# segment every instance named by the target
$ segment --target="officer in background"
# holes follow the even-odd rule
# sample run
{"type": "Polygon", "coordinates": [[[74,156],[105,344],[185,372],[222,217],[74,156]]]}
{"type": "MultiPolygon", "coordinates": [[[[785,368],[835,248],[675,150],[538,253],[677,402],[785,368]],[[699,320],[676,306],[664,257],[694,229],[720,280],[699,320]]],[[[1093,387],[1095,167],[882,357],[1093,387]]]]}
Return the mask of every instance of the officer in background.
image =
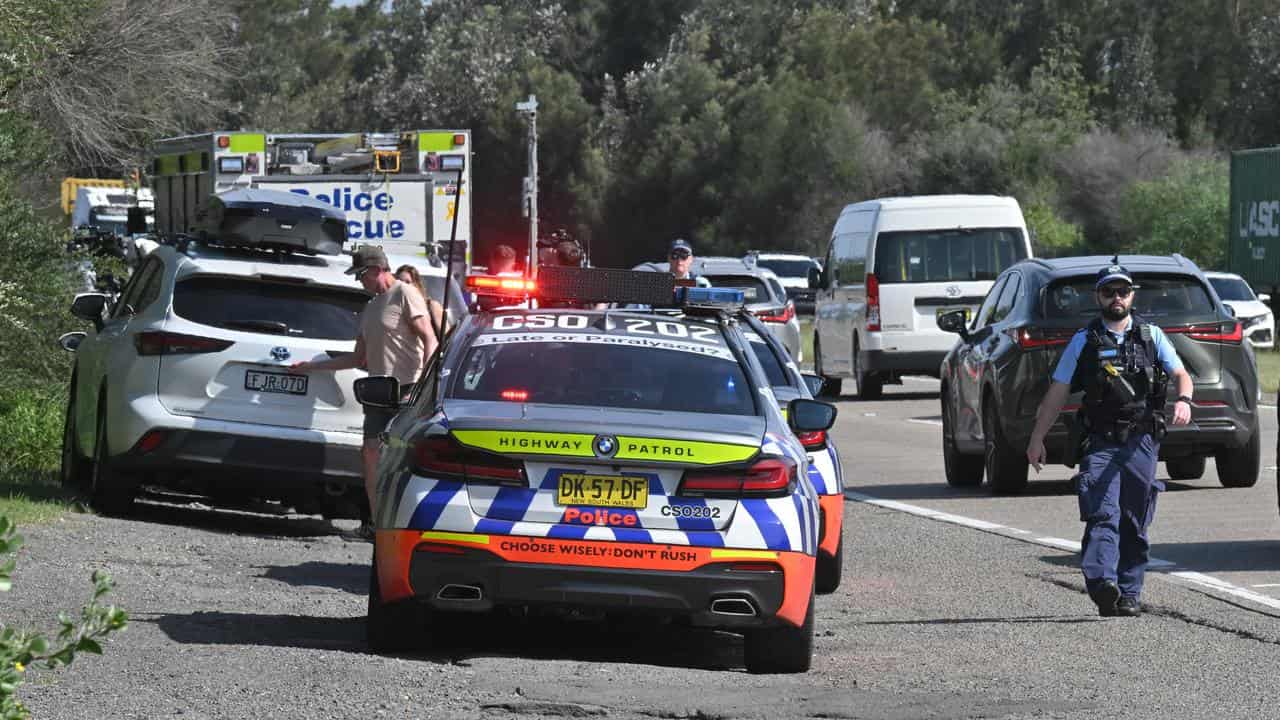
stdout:
{"type": "Polygon", "coordinates": [[[711,283],[707,279],[692,272],[692,267],[694,262],[693,251],[689,242],[683,238],[676,238],[670,244],[668,252],[669,269],[677,281],[683,280],[692,281],[698,287],[710,287],[711,283]]]}
{"type": "Polygon", "coordinates": [[[1157,494],[1165,486],[1155,478],[1160,442],[1165,430],[1164,412],[1168,380],[1176,382],[1177,396],[1172,423],[1181,426],[1190,422],[1193,382],[1166,336],[1157,325],[1146,323],[1131,313],[1135,288],[1130,273],[1116,260],[1098,272],[1094,290],[1102,315],[1074,335],[1057,364],[1048,393],[1039,407],[1036,424],[1028,445],[1027,458],[1038,473],[1045,460],[1044,439],[1071,391],[1085,391],[1079,422],[1084,422],[1088,445],[1075,480],[1082,520],[1086,523],[1082,541],[1081,566],[1088,592],[1102,616],[1140,616],[1139,599],[1149,555],[1148,528],[1154,516],[1157,494]]]}

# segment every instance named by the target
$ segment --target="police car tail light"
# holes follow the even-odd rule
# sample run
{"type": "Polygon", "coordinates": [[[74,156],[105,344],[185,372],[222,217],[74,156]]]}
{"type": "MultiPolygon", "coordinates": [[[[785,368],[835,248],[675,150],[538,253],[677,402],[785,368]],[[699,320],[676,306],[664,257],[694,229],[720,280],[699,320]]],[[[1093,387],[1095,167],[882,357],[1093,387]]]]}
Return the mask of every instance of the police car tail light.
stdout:
{"type": "Polygon", "coordinates": [[[811,432],[797,433],[797,437],[806,450],[815,451],[825,449],[827,445],[827,436],[825,431],[815,431],[811,432]]]}
{"type": "Polygon", "coordinates": [[[478,295],[494,295],[510,297],[522,297],[536,292],[536,285],[535,281],[520,277],[511,277],[480,275],[471,275],[466,278],[466,286],[468,290],[478,295]]]}
{"type": "Polygon", "coordinates": [[[788,301],[784,307],[779,311],[775,312],[770,312],[766,311],[757,313],[757,317],[763,322],[782,323],[787,323],[795,317],[795,308],[793,302],[788,301]]]}
{"type": "Polygon", "coordinates": [[[772,497],[787,495],[793,486],[796,473],[796,464],[787,458],[766,458],[745,467],[718,469],[710,471],[691,471],[686,473],[679,490],[680,495],[727,498],[742,497],[772,497]]]}
{"type": "Polygon", "coordinates": [[[881,318],[880,311],[879,283],[877,276],[873,273],[868,273],[865,280],[866,303],[866,331],[880,331],[881,318]]]}
{"type": "Polygon", "coordinates": [[[1022,350],[1028,350],[1063,345],[1067,344],[1076,331],[1075,329],[1046,329],[1029,326],[1012,328],[1007,331],[1009,335],[1018,345],[1022,350]]]}
{"type": "Polygon", "coordinates": [[[168,332],[155,331],[140,333],[133,339],[138,356],[154,356],[221,352],[232,346],[235,342],[225,340],[168,332]]]}
{"type": "Polygon", "coordinates": [[[526,488],[527,483],[522,462],[500,456],[466,449],[450,436],[433,436],[420,439],[413,445],[414,472],[421,475],[454,479],[470,483],[508,485],[526,488]]]}
{"type": "Polygon", "coordinates": [[[1226,321],[1228,322],[1199,324],[1187,326],[1162,328],[1166,334],[1184,334],[1193,339],[1202,341],[1232,344],[1240,344],[1243,339],[1243,329],[1240,321],[1226,321]]]}

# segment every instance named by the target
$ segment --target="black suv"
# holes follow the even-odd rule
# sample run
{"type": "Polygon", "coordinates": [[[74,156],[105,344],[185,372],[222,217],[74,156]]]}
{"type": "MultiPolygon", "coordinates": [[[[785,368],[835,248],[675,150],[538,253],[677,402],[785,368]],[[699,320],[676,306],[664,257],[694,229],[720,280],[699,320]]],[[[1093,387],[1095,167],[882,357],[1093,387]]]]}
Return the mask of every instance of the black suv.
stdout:
{"type": "MultiPolygon", "coordinates": [[[[1074,333],[1099,314],[1094,291],[1095,271],[1113,262],[1106,256],[1027,260],[1012,265],[998,277],[970,325],[961,310],[940,317],[938,326],[960,334],[960,339],[944,359],[941,369],[941,405],[946,478],[951,486],[979,486],[985,474],[993,492],[1016,492],[1027,484],[1026,450],[1040,400],[1045,395],[1061,352],[1074,333]]],[[[1170,429],[1159,450],[1172,480],[1199,479],[1209,456],[1214,456],[1222,485],[1229,487],[1254,486],[1260,470],[1259,385],[1256,361],[1250,344],[1242,342],[1241,326],[1194,263],[1179,255],[1121,257],[1138,285],[1133,309],[1140,317],[1163,328],[1195,383],[1191,424],[1170,429]]],[[[1081,393],[1072,394],[1045,442],[1049,463],[1062,461],[1068,425],[1079,406],[1081,393]]],[[[1172,417],[1172,393],[1166,416],[1172,417]]]]}

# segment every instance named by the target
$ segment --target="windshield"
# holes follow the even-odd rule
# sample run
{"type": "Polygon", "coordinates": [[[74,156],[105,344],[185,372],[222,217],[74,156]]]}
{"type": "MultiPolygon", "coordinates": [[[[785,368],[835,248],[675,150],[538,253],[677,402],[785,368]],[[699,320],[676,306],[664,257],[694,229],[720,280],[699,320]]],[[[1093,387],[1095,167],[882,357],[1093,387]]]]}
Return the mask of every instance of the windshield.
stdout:
{"type": "Polygon", "coordinates": [[[715,287],[741,289],[744,293],[744,302],[748,304],[772,301],[769,289],[761,278],[749,275],[705,275],[706,279],[715,287]]]}
{"type": "Polygon", "coordinates": [[[983,228],[973,229],[885,232],[878,235],[875,242],[875,274],[880,284],[972,281],[993,280],[1007,267],[1028,256],[1021,229],[1014,228],[983,228]]]}
{"type": "MultiPolygon", "coordinates": [[[[1207,290],[1196,278],[1187,276],[1150,276],[1136,275],[1135,280],[1138,287],[1134,292],[1133,312],[1147,320],[1162,325],[1186,324],[1217,320],[1218,314],[1207,290]]],[[[1051,319],[1069,319],[1076,321],[1100,314],[1092,276],[1074,278],[1050,286],[1045,295],[1045,317],[1051,319]]]]}
{"type": "Polygon", "coordinates": [[[807,278],[809,269],[815,266],[811,260],[803,259],[792,260],[776,259],[758,259],[756,265],[770,270],[781,277],[790,277],[807,278]]]}
{"type": "Polygon", "coordinates": [[[1238,278],[1210,277],[1209,281],[1222,301],[1239,301],[1244,302],[1257,300],[1253,292],[1246,282],[1238,278]]]}
{"type": "MultiPolygon", "coordinates": [[[[745,415],[756,414],[751,390],[737,361],[679,349],[604,345],[595,342],[555,341],[560,336],[541,332],[534,342],[518,342],[536,334],[512,335],[489,334],[478,337],[456,372],[450,397],[459,399],[503,401],[667,411],[745,415]]],[[[665,343],[674,347],[686,343],[665,343]]]]}
{"type": "Polygon", "coordinates": [[[263,281],[247,278],[208,276],[195,276],[181,281],[176,285],[173,307],[175,314],[197,323],[237,330],[300,337],[340,340],[353,340],[358,333],[358,318],[370,297],[360,290],[263,281]]]}

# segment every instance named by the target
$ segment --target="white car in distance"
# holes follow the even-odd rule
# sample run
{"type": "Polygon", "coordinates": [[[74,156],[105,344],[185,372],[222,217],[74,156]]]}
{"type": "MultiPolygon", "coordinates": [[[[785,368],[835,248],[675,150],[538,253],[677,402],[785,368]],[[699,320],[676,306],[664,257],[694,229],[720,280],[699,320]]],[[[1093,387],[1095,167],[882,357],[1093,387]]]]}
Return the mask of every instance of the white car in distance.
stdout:
{"type": "Polygon", "coordinates": [[[1257,295],[1246,281],[1237,274],[1221,272],[1205,272],[1206,276],[1223,303],[1232,309],[1237,319],[1241,322],[1244,335],[1255,348],[1269,349],[1274,347],[1275,337],[1275,328],[1274,315],[1268,304],[1270,298],[1267,294],[1257,295]]]}

